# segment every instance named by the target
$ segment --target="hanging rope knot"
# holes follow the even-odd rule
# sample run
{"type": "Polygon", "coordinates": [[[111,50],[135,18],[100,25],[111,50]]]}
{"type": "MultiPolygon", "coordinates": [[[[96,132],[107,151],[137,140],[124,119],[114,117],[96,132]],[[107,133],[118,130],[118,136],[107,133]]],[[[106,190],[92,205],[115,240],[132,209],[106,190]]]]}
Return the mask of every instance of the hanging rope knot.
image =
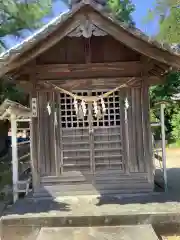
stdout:
{"type": "Polygon", "coordinates": [[[106,111],[105,103],[103,98],[101,98],[102,111],[104,114],[106,111]]]}
{"type": "Polygon", "coordinates": [[[86,104],[84,100],[82,100],[81,104],[84,116],[86,116],[87,111],[86,106],[86,104]]]}
{"type": "Polygon", "coordinates": [[[125,103],[125,108],[128,109],[129,107],[129,103],[127,98],[126,96],[125,103]]]}
{"type": "Polygon", "coordinates": [[[49,101],[47,105],[48,114],[51,115],[51,107],[49,101]]]}
{"type": "Polygon", "coordinates": [[[74,99],[74,106],[76,114],[77,116],[78,112],[78,103],[75,97],[74,99]]]}
{"type": "MultiPolygon", "coordinates": [[[[99,96],[79,96],[75,94],[57,86],[47,81],[45,84],[46,85],[52,86],[54,89],[59,91],[70,96],[74,99],[74,108],[77,116],[81,118],[81,119],[85,117],[87,113],[87,109],[86,104],[91,103],[93,103],[94,110],[95,116],[99,119],[104,113],[105,115],[106,109],[104,99],[105,98],[106,98],[115,92],[122,88],[126,87],[130,84],[136,79],[133,77],[128,81],[113,89],[99,96]],[[100,106],[98,104],[98,101],[101,101],[101,109],[100,106]],[[82,101],[80,102],[82,103],[78,105],[78,100],[82,101]]],[[[49,115],[51,114],[51,108],[49,102],[47,106],[47,107],[49,115]]],[[[125,107],[128,108],[129,106],[128,100],[126,98],[125,103],[125,107]]]]}

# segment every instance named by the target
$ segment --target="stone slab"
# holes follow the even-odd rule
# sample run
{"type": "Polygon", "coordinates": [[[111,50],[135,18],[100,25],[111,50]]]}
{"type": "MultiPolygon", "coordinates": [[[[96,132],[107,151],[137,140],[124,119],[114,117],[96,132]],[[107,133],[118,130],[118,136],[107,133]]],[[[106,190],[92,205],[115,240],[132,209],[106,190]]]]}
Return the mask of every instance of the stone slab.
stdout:
{"type": "Polygon", "coordinates": [[[130,226],[102,227],[83,227],[79,228],[75,227],[73,228],[69,227],[65,228],[42,228],[37,238],[37,240],[57,240],[61,239],[72,240],[122,240],[138,240],[142,239],[149,240],[158,240],[158,238],[155,233],[151,225],[140,225],[138,226],[130,226]]]}
{"type": "MultiPolygon", "coordinates": [[[[16,227],[20,230],[25,226],[31,228],[31,227],[41,229],[41,227],[86,227],[90,226],[94,227],[101,226],[135,225],[144,224],[152,224],[157,233],[169,234],[180,233],[180,196],[176,196],[167,194],[162,194],[158,195],[154,195],[130,197],[122,198],[117,196],[112,197],[100,196],[102,197],[93,196],[75,197],[51,199],[26,199],[20,200],[15,204],[4,212],[4,216],[0,220],[3,235],[9,234],[9,227],[13,228],[11,232],[13,235],[16,227]]],[[[7,240],[12,238],[3,238],[7,240]]]]}

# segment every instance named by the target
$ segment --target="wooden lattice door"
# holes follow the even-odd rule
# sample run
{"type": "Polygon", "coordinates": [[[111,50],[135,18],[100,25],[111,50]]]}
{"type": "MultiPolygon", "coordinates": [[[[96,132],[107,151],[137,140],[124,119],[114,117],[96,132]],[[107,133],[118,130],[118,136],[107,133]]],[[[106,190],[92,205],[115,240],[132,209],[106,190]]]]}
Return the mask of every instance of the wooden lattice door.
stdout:
{"type": "MultiPolygon", "coordinates": [[[[124,164],[122,144],[122,131],[123,131],[122,127],[124,118],[123,113],[124,108],[121,103],[122,101],[120,97],[120,92],[115,92],[109,97],[104,99],[106,108],[106,112],[101,119],[97,120],[96,118],[93,118],[93,132],[94,162],[95,170],[96,172],[106,170],[117,170],[124,171],[124,164]]],[[[104,93],[103,91],[99,92],[94,92],[91,94],[98,96],[104,93]]]]}
{"type": "MultiPolygon", "coordinates": [[[[65,172],[74,171],[89,172],[93,173],[101,171],[114,170],[124,171],[124,166],[122,142],[122,128],[123,114],[120,97],[120,92],[114,92],[111,96],[105,99],[106,112],[99,121],[94,115],[92,104],[87,104],[87,115],[82,119],[78,119],[74,108],[73,99],[69,96],[65,94],[60,94],[60,99],[59,99],[61,107],[60,116],[60,124],[61,132],[60,136],[61,148],[61,165],[60,163],[61,173],[65,172]]],[[[90,91],[92,92],[85,91],[80,92],[75,92],[79,95],[83,96],[92,95],[94,96],[103,94],[103,91],[90,91]]]]}

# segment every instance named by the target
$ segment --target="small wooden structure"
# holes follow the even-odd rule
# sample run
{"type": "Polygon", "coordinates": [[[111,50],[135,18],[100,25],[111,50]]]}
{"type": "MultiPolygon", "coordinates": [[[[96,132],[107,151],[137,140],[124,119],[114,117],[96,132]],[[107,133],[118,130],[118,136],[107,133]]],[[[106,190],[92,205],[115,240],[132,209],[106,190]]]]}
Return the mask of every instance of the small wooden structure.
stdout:
{"type": "Polygon", "coordinates": [[[56,18],[42,29],[21,44],[5,53],[0,57],[1,63],[0,74],[9,76],[31,94],[32,116],[31,126],[32,160],[33,181],[35,194],[40,195],[54,194],[58,195],[73,194],[90,194],[97,193],[102,194],[151,192],[154,188],[151,133],[149,117],[149,99],[148,90],[150,85],[162,82],[168,72],[180,67],[180,56],[169,46],[153,41],[138,30],[114,19],[112,15],[106,12],[101,4],[93,1],[82,1],[74,4],[72,9],[56,18]]]}
{"type": "MultiPolygon", "coordinates": [[[[18,153],[17,132],[17,123],[23,121],[23,122],[28,121],[29,121],[31,116],[31,112],[30,108],[28,108],[16,102],[6,99],[0,106],[0,120],[9,120],[11,123],[11,134],[12,142],[11,140],[12,148],[12,171],[13,195],[14,203],[18,198],[18,193],[20,192],[24,192],[24,191],[21,187],[21,185],[25,185],[25,190],[27,194],[27,189],[29,185],[30,181],[29,179],[22,181],[20,181],[19,176],[19,162],[18,153]]],[[[27,156],[23,156],[23,158],[25,157],[27,156]]]]}

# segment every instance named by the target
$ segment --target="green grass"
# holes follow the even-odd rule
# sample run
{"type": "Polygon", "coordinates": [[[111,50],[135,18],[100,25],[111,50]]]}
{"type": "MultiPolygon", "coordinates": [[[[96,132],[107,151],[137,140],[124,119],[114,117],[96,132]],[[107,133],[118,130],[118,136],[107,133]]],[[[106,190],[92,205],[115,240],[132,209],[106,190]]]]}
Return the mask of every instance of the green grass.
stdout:
{"type": "Polygon", "coordinates": [[[167,144],[167,148],[180,148],[180,140],[178,141],[172,141],[167,144]]]}

